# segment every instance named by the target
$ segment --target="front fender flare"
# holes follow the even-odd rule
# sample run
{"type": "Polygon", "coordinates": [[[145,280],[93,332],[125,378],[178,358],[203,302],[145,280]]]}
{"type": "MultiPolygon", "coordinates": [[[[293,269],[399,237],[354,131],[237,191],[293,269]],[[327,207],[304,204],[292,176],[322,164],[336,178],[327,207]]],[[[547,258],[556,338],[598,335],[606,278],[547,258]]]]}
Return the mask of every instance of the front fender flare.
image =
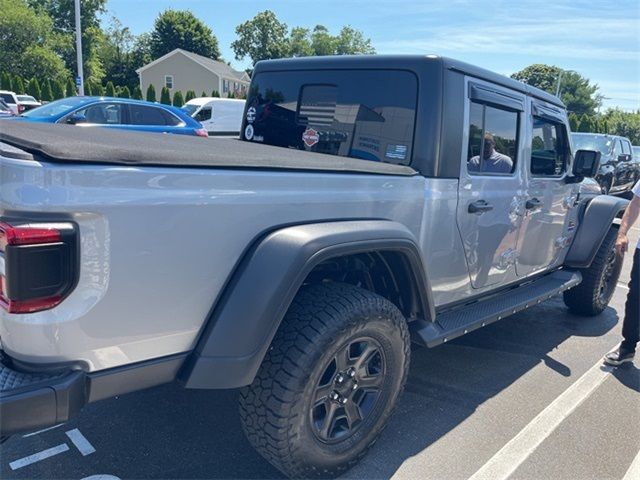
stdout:
{"type": "Polygon", "coordinates": [[[606,234],[611,227],[616,216],[625,210],[630,201],[609,195],[598,195],[589,201],[584,209],[578,230],[565,259],[564,265],[573,268],[589,268],[598,251],[606,234]]]}
{"type": "Polygon", "coordinates": [[[424,263],[413,234],[404,226],[396,222],[381,220],[358,220],[320,223],[286,227],[270,233],[257,242],[244,257],[212,311],[195,349],[179,376],[187,388],[236,388],[252,383],[267,350],[291,302],[307,276],[316,265],[330,258],[350,254],[383,250],[400,252],[408,260],[425,308],[424,311],[435,317],[430,285],[424,271],[424,263]]]}

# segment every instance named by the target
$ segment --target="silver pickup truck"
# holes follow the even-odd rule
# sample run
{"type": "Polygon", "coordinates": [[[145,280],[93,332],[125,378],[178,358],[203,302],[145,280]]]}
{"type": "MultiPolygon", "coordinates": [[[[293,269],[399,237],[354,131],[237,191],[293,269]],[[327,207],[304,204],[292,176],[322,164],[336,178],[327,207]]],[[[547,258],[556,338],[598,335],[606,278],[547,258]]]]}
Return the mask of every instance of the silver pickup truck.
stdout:
{"type": "Polygon", "coordinates": [[[361,56],[270,61],[257,64],[245,109],[240,140],[190,138],[55,125],[0,122],[0,334],[2,350],[0,431],[5,436],[66,421],[87,403],[173,381],[192,389],[238,389],[243,428],[257,451],[291,477],[325,477],[341,473],[357,462],[381,433],[406,382],[411,342],[431,348],[563,293],[568,309],[580,315],[598,315],[608,305],[621,267],[612,247],[626,200],[602,195],[592,177],[599,167],[597,151],[573,151],[565,108],[557,98],[508,78],[457,61],[434,56],[361,56]]]}

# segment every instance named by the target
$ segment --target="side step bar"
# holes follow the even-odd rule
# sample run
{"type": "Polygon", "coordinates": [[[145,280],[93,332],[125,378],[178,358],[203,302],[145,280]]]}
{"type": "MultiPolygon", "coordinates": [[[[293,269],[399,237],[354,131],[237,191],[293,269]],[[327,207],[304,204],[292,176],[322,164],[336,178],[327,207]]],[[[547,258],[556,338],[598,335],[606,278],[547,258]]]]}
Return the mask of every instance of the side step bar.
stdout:
{"type": "Polygon", "coordinates": [[[500,293],[490,298],[456,308],[438,315],[433,323],[420,320],[409,323],[413,341],[428,347],[435,346],[533,306],[577,285],[583,280],[580,272],[560,270],[518,287],[500,293]]]}

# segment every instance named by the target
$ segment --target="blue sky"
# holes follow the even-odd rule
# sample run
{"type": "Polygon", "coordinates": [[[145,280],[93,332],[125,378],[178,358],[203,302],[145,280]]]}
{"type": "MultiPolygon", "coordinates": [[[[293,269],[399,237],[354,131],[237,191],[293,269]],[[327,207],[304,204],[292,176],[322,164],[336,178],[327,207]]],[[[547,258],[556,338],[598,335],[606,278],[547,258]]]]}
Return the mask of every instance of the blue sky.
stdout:
{"type": "Polygon", "coordinates": [[[553,1],[459,0],[435,1],[393,0],[306,0],[188,0],[108,0],[109,13],[117,17],[136,34],[151,30],[156,16],[166,8],[189,9],[212,29],[219,41],[223,57],[238,69],[248,67],[249,61],[236,61],[229,45],[235,38],[235,27],[264,9],[270,9],[290,27],[324,25],[334,34],[346,23],[363,31],[370,38],[378,53],[436,54],[453,57],[507,75],[534,63],[553,64],[568,70],[575,70],[600,86],[600,92],[605,96],[604,107],[617,106],[627,110],[640,110],[640,0],[557,0],[553,1]]]}

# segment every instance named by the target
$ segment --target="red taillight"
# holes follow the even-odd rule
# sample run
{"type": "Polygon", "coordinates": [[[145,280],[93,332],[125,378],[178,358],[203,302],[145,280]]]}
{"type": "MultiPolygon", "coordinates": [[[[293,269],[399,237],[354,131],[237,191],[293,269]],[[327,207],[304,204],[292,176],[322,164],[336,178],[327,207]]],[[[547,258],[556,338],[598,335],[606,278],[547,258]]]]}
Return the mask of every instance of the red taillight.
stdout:
{"type": "Polygon", "coordinates": [[[198,136],[208,138],[208,133],[206,129],[202,128],[195,130],[195,134],[198,136]]]}
{"type": "Polygon", "coordinates": [[[17,105],[18,113],[23,113],[25,110],[25,106],[21,104],[19,104],[17,105]]]}
{"type": "Polygon", "coordinates": [[[71,223],[23,223],[15,225],[0,221],[0,255],[3,261],[0,276],[0,306],[10,313],[31,313],[52,308],[59,304],[74,287],[77,271],[76,229],[71,223]]]}

